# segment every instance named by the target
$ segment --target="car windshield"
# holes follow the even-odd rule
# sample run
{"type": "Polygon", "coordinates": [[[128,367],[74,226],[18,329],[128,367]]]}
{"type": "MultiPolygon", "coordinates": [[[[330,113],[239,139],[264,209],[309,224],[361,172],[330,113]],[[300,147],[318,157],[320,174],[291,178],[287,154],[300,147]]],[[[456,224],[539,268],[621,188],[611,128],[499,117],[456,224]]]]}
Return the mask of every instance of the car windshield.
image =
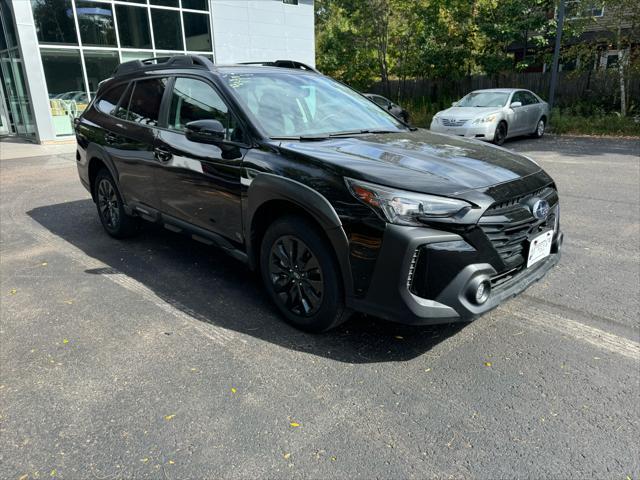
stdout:
{"type": "Polygon", "coordinates": [[[403,131],[408,129],[394,117],[351,89],[327,77],[312,73],[266,72],[232,73],[222,74],[223,79],[254,118],[271,138],[286,137],[325,136],[344,133],[356,133],[366,131],[403,131]]]}
{"type": "Polygon", "coordinates": [[[472,92],[461,99],[456,105],[458,107],[500,107],[505,106],[509,97],[509,93],[503,92],[472,92]]]}

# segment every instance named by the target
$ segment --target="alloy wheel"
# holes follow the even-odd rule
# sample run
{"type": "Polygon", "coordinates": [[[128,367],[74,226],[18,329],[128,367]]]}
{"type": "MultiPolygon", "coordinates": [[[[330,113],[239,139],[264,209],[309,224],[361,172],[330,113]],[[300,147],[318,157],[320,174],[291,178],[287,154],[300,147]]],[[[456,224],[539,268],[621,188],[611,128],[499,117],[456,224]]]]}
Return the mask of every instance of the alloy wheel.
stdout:
{"type": "Polygon", "coordinates": [[[545,124],[544,120],[540,120],[538,123],[536,132],[538,137],[539,137],[543,136],[545,129],[545,124]]]}
{"type": "Polygon", "coordinates": [[[103,178],[98,185],[98,205],[100,213],[104,221],[108,228],[113,229],[117,228],[120,220],[118,198],[115,189],[109,180],[103,178]]]}
{"type": "Polygon", "coordinates": [[[269,277],[272,283],[275,293],[284,306],[291,312],[300,316],[309,317],[316,313],[322,304],[324,289],[323,274],[318,260],[309,247],[297,237],[290,235],[286,235],[276,239],[271,248],[269,258],[269,277]]]}

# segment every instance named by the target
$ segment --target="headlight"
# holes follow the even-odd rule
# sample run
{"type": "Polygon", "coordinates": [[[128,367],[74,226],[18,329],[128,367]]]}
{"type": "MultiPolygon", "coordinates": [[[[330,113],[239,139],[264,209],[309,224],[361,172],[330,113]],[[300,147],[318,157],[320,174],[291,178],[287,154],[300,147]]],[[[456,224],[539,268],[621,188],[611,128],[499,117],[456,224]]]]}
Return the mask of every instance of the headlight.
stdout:
{"type": "Polygon", "coordinates": [[[498,116],[497,114],[492,114],[482,118],[479,118],[473,121],[474,124],[484,123],[488,123],[492,122],[496,120],[498,116]]]}
{"type": "Polygon", "coordinates": [[[460,200],[393,189],[357,180],[345,178],[347,185],[352,194],[358,199],[372,208],[385,221],[396,224],[417,226],[422,225],[421,219],[440,218],[453,216],[465,208],[470,208],[471,204],[460,200]]]}

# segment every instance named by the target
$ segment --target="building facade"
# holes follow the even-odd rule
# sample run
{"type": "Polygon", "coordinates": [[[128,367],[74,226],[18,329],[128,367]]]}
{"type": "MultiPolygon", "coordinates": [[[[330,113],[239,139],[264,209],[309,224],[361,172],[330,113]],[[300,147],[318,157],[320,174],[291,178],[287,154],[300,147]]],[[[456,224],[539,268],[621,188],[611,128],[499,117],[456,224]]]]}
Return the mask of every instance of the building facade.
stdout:
{"type": "Polygon", "coordinates": [[[73,137],[73,119],[85,109],[103,79],[108,78],[119,63],[131,60],[183,54],[199,54],[219,63],[228,63],[290,59],[313,65],[315,61],[313,0],[0,0],[0,135],[17,135],[42,143],[62,141],[73,137]]]}

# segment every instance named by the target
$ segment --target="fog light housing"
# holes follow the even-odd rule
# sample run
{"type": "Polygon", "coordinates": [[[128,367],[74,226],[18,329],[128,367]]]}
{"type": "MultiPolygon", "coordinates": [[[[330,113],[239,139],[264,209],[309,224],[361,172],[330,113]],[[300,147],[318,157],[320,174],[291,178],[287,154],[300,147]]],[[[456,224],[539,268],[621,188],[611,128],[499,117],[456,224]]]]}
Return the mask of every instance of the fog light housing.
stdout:
{"type": "Polygon", "coordinates": [[[491,284],[489,278],[485,276],[481,276],[475,278],[470,282],[468,286],[466,295],[468,300],[473,303],[480,305],[484,304],[488,299],[490,295],[491,291],[491,284]]]}

